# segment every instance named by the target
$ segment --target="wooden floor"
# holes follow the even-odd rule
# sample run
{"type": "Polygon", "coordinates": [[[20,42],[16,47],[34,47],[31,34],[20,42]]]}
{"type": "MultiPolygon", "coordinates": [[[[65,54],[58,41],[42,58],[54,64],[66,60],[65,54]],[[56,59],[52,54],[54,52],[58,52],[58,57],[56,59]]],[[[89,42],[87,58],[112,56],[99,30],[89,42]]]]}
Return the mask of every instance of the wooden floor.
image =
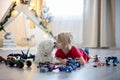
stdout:
{"type": "MultiPolygon", "coordinates": [[[[59,70],[56,70],[52,72],[44,73],[40,73],[39,67],[38,69],[36,63],[33,62],[33,65],[29,68],[28,69],[25,65],[23,69],[16,68],[14,67],[15,68],[10,68],[10,67],[5,65],[4,63],[0,63],[0,80],[120,80],[120,63],[115,67],[114,67],[111,62],[111,65],[109,67],[105,65],[105,66],[92,67],[97,63],[93,62],[93,59],[91,59],[88,64],[87,64],[76,70],[70,73],[63,72],[59,72],[59,70]]],[[[90,55],[93,56],[96,54],[100,55],[100,61],[105,62],[105,58],[103,57],[113,56],[117,56],[119,60],[120,58],[120,50],[112,49],[90,49],[90,55]]],[[[6,58],[7,55],[12,52],[20,52],[20,50],[6,50],[0,49],[0,55],[6,58]]],[[[34,53],[34,50],[31,50],[31,53],[34,53]]]]}

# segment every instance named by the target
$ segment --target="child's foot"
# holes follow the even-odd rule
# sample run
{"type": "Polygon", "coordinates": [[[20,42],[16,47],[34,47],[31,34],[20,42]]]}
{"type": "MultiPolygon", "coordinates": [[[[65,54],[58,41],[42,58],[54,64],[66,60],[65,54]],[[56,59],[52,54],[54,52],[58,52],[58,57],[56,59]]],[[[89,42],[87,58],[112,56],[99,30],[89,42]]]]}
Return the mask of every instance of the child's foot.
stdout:
{"type": "Polygon", "coordinates": [[[89,54],[89,48],[87,46],[84,50],[84,53],[85,51],[88,56],[89,54]]]}

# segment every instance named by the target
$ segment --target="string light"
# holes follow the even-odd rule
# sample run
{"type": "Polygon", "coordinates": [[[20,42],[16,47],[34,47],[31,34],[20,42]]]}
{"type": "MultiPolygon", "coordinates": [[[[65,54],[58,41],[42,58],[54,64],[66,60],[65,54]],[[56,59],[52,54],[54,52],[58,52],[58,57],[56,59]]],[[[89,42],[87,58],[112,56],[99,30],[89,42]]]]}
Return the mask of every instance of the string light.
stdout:
{"type": "Polygon", "coordinates": [[[13,16],[14,16],[18,14],[18,11],[14,10],[11,12],[12,17],[13,16]]]}
{"type": "Polygon", "coordinates": [[[35,4],[34,3],[30,3],[30,6],[35,7],[35,4]]]}
{"type": "Polygon", "coordinates": [[[14,0],[12,1],[17,3],[15,4],[20,4],[20,0],[14,0]]]}
{"type": "Polygon", "coordinates": [[[44,38],[48,38],[48,33],[44,33],[44,38]]]}
{"type": "Polygon", "coordinates": [[[34,8],[31,6],[30,5],[29,10],[32,10],[34,8]]]}

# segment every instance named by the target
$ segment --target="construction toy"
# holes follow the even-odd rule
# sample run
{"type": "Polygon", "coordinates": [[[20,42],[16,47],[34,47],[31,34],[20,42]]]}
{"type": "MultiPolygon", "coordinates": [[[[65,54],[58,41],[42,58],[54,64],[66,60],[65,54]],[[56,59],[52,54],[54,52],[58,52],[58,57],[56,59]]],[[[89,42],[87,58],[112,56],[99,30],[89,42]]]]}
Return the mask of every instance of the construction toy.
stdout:
{"type": "Polygon", "coordinates": [[[57,69],[56,65],[52,63],[48,62],[43,62],[45,63],[39,63],[38,69],[39,68],[40,68],[40,72],[51,72],[55,69],[57,69]]]}
{"type": "Polygon", "coordinates": [[[78,62],[78,61],[71,58],[70,57],[66,63],[66,65],[62,65],[58,64],[60,65],[58,66],[55,64],[49,62],[39,63],[38,69],[39,68],[40,68],[40,72],[51,72],[56,69],[59,69],[59,71],[68,72],[70,72],[78,68],[79,66],[80,68],[80,62],[78,62]]]}
{"type": "Polygon", "coordinates": [[[22,59],[31,59],[32,57],[33,61],[35,60],[35,55],[29,54],[29,50],[30,50],[30,48],[28,49],[26,54],[21,50],[22,54],[21,53],[12,53],[7,56],[14,56],[14,57],[18,57],[19,56],[20,58],[22,58],[22,59]],[[29,54],[29,55],[28,54],[29,54]]]}
{"type": "Polygon", "coordinates": [[[119,62],[117,57],[113,56],[109,57],[106,57],[106,65],[109,66],[110,64],[111,59],[112,60],[113,66],[117,66],[117,65],[119,62]]]}
{"type": "Polygon", "coordinates": [[[94,61],[95,62],[99,62],[100,61],[99,58],[101,58],[97,55],[95,55],[94,59],[93,57],[94,61]]]}
{"type": "Polygon", "coordinates": [[[15,53],[14,54],[12,53],[7,56],[6,65],[10,65],[8,66],[13,67],[15,65],[17,66],[15,67],[23,68],[24,67],[24,63],[26,63],[27,67],[30,67],[32,64],[33,63],[29,60],[26,59],[31,59],[32,58],[34,62],[35,58],[35,55],[30,54],[28,57],[29,50],[28,48],[27,53],[26,55],[22,50],[22,54],[17,53],[19,54],[15,53]]]}
{"type": "Polygon", "coordinates": [[[80,68],[80,62],[74,59],[70,58],[68,58],[68,61],[67,61],[65,66],[63,66],[59,67],[60,72],[61,71],[70,72],[78,68],[79,66],[80,68]]]}
{"type": "Polygon", "coordinates": [[[9,65],[11,67],[15,66],[21,68],[25,67],[24,66],[24,63],[26,63],[27,67],[30,67],[32,64],[33,63],[29,60],[26,61],[25,59],[18,59],[18,56],[17,58],[13,56],[9,56],[6,61],[6,65],[9,65]]]}

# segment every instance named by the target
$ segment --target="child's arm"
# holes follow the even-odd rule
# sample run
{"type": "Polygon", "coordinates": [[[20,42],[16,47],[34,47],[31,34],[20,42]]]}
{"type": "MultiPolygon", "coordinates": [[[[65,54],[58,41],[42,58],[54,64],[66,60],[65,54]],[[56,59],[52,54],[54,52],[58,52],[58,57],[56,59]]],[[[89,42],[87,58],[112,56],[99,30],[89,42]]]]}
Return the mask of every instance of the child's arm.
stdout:
{"type": "Polygon", "coordinates": [[[86,63],[86,62],[82,56],[79,58],[79,60],[81,65],[87,64],[86,63]]]}
{"type": "Polygon", "coordinates": [[[56,57],[57,60],[60,61],[61,64],[66,64],[67,59],[63,59],[56,57]]]}

